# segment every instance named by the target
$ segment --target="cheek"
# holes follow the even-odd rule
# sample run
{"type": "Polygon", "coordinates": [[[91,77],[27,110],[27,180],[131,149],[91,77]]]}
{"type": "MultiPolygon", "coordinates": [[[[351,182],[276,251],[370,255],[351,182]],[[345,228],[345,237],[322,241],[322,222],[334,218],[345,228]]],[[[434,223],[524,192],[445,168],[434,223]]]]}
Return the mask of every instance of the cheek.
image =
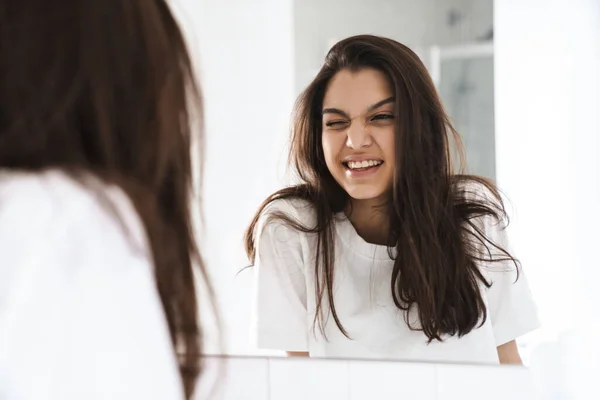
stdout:
{"type": "Polygon", "coordinates": [[[388,128],[384,129],[377,132],[376,136],[376,140],[379,147],[385,160],[388,165],[393,165],[395,162],[395,132],[392,126],[388,128]]]}
{"type": "Polygon", "coordinates": [[[322,135],[322,145],[323,151],[327,165],[331,168],[331,166],[337,163],[337,159],[340,152],[343,146],[343,135],[341,135],[329,132],[324,132],[322,135]]]}

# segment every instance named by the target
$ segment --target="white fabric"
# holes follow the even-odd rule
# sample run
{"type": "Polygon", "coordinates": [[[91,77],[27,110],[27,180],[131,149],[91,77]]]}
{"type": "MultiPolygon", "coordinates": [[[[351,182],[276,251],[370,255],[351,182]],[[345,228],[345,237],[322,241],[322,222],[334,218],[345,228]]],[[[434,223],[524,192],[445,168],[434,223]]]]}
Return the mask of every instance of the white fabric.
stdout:
{"type": "Polygon", "coordinates": [[[95,193],[58,172],[39,174],[21,174],[2,172],[0,178],[0,397],[7,400],[20,399],[92,400],[107,399],[182,399],[183,393],[163,311],[155,286],[152,264],[141,223],[128,198],[119,189],[94,183],[111,202],[101,201],[95,193]]]}
{"type": "MultiPolygon", "coordinates": [[[[435,341],[428,345],[424,333],[410,330],[405,322],[403,313],[394,305],[391,293],[391,275],[393,264],[386,247],[366,243],[356,232],[349,220],[342,214],[335,218],[335,263],[334,302],[338,316],[352,340],[345,337],[338,329],[331,314],[325,325],[326,341],[317,326],[313,331],[315,311],[315,279],[316,235],[301,233],[277,220],[269,219],[269,215],[276,211],[285,213],[308,227],[313,227],[316,220],[309,204],[296,200],[279,200],[271,203],[259,221],[256,269],[256,324],[258,347],[265,349],[306,352],[315,357],[364,358],[418,360],[445,362],[461,362],[495,364],[499,362],[496,347],[539,327],[536,309],[531,297],[525,275],[521,269],[518,281],[514,284],[516,271],[513,263],[491,263],[480,268],[493,285],[489,290],[482,286],[488,311],[488,318],[485,324],[462,338],[448,337],[442,343],[435,341]]],[[[504,231],[486,221],[480,220],[480,224],[495,241],[504,247],[508,246],[504,231]]],[[[417,321],[415,313],[411,313],[410,320],[417,321]]]]}

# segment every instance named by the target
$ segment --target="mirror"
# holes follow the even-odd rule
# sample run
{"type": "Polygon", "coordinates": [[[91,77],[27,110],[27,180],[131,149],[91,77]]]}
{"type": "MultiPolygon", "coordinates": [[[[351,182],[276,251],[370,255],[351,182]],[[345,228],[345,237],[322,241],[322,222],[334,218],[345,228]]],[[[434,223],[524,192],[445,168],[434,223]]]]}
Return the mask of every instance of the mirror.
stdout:
{"type": "MultiPolygon", "coordinates": [[[[534,364],[536,351],[549,350],[537,359],[548,368],[559,364],[553,354],[586,356],[586,346],[576,346],[581,335],[568,315],[586,317],[592,331],[597,332],[599,319],[593,305],[600,301],[586,276],[597,276],[597,260],[590,250],[596,248],[599,199],[597,185],[598,169],[598,92],[597,85],[599,62],[596,53],[588,50],[598,48],[598,12],[596,3],[571,9],[566,2],[540,3],[538,8],[504,2],[435,0],[417,2],[372,0],[333,1],[231,0],[226,2],[182,0],[182,20],[188,31],[192,49],[196,49],[205,98],[206,128],[208,134],[205,174],[205,250],[222,311],[223,325],[222,337],[227,354],[281,355],[281,351],[252,348],[250,333],[253,322],[254,280],[252,268],[236,274],[249,263],[242,245],[243,232],[264,198],[290,182],[285,170],[291,114],[297,96],[315,77],[329,48],[338,41],[355,34],[372,33],[392,38],[411,48],[421,58],[433,80],[445,108],[465,143],[469,172],[496,180],[508,197],[508,211],[512,219],[508,232],[515,255],[522,262],[543,327],[519,338],[519,352],[526,365],[534,364]],[[549,22],[560,20],[561,31],[549,22]],[[542,9],[547,17],[542,19],[537,15],[542,9]]],[[[215,346],[213,352],[223,351],[215,346]]]]}

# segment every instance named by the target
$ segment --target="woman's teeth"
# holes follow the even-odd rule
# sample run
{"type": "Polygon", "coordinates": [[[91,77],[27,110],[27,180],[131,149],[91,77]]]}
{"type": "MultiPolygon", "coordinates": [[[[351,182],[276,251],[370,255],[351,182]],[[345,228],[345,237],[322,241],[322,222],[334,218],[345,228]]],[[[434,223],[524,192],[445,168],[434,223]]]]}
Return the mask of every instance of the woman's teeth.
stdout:
{"type": "Polygon", "coordinates": [[[349,169],[359,169],[371,167],[380,165],[383,161],[375,160],[365,160],[363,161],[349,161],[347,164],[349,169]]]}

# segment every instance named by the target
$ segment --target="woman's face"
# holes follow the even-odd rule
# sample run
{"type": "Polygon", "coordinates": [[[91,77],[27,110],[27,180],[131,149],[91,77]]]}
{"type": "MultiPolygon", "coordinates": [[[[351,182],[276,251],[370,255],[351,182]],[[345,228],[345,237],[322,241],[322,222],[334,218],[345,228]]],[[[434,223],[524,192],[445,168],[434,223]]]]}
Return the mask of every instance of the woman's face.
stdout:
{"type": "Polygon", "coordinates": [[[392,186],[395,157],[394,145],[395,130],[394,100],[392,90],[385,75],[375,69],[363,69],[355,72],[344,70],[337,73],[329,83],[324,97],[322,115],[322,143],[326,164],[331,174],[351,198],[358,200],[383,199],[392,186]]]}

